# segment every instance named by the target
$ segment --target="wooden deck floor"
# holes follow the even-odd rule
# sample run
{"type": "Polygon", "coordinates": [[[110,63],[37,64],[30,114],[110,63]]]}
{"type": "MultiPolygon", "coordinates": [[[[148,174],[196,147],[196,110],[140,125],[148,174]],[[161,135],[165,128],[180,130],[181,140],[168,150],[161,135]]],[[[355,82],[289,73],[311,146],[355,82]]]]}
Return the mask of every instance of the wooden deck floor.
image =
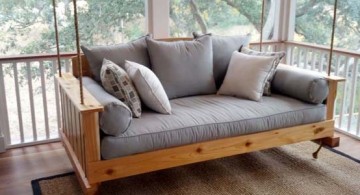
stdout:
{"type": "MultiPolygon", "coordinates": [[[[57,142],[57,143],[46,144],[8,150],[8,151],[0,155],[0,194],[15,194],[19,195],[28,194],[32,194],[32,191],[30,181],[37,178],[45,177],[63,173],[71,172],[72,168],[63,147],[61,143],[57,142]]],[[[358,159],[360,159],[360,141],[354,139],[342,134],[338,134],[341,138],[341,146],[337,150],[341,151],[358,159]]],[[[321,158],[321,152],[319,157],[321,158]]]]}

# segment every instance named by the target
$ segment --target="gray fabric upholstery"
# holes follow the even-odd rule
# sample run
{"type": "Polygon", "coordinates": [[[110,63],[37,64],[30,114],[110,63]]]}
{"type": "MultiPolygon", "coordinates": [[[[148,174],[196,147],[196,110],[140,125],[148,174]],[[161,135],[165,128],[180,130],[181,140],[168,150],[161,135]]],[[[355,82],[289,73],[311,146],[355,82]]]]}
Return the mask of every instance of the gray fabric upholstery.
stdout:
{"type": "Polygon", "coordinates": [[[115,97],[105,91],[101,85],[92,79],[88,77],[83,77],[83,84],[86,89],[98,100],[100,104],[104,106],[104,111],[100,113],[99,119],[100,127],[104,133],[109,135],[116,136],[120,135],[125,132],[128,128],[132,120],[132,113],[130,109],[121,101],[115,97]]]}
{"type": "Polygon", "coordinates": [[[109,159],[127,155],[177,146],[228,137],[293,126],[321,121],[325,119],[326,108],[324,104],[315,105],[280,95],[274,94],[270,97],[265,96],[261,102],[240,99],[235,97],[211,95],[182,98],[171,100],[172,115],[164,115],[146,111],[142,113],[142,118],[138,119],[133,119],[131,125],[125,133],[118,137],[110,136],[104,137],[101,142],[101,154],[104,159],[109,159]]]}
{"type": "MultiPolygon", "coordinates": [[[[212,35],[213,57],[213,71],[217,89],[220,88],[226,74],[227,70],[231,57],[232,53],[235,51],[239,51],[243,46],[247,46],[249,44],[250,40],[250,35],[225,36],[212,35]]],[[[193,34],[195,39],[199,37],[204,36],[194,32],[193,34]]]]}
{"type": "Polygon", "coordinates": [[[214,94],[216,90],[213,74],[212,53],[212,44],[210,36],[204,36],[192,41],[162,42],[146,38],[153,71],[161,82],[166,92],[169,99],[195,95],[210,94],[214,94]]]}
{"type": "Polygon", "coordinates": [[[315,72],[301,69],[292,67],[288,65],[279,65],[274,76],[272,83],[272,88],[282,94],[307,102],[316,104],[320,104],[326,99],[329,92],[328,85],[327,81],[322,74],[315,72]]]}
{"type": "Polygon", "coordinates": [[[150,67],[150,62],[147,49],[147,45],[145,39],[145,38],[149,36],[145,36],[138,39],[128,43],[122,44],[111,45],[103,46],[93,46],[89,47],[85,46],[80,46],[87,59],[89,63],[91,71],[96,81],[100,81],[100,71],[103,60],[105,58],[124,68],[125,59],[139,63],[148,67],[150,67]]]}

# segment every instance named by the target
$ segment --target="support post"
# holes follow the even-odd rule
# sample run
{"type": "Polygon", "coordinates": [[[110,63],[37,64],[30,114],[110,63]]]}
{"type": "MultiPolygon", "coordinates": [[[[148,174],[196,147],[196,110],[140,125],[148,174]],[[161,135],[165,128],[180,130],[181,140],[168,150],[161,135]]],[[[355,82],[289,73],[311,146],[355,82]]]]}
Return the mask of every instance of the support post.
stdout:
{"type": "Polygon", "coordinates": [[[149,0],[147,1],[146,2],[146,21],[148,32],[152,34],[154,39],[155,38],[157,39],[162,38],[168,38],[170,34],[169,24],[170,8],[170,0],[149,0]]]}

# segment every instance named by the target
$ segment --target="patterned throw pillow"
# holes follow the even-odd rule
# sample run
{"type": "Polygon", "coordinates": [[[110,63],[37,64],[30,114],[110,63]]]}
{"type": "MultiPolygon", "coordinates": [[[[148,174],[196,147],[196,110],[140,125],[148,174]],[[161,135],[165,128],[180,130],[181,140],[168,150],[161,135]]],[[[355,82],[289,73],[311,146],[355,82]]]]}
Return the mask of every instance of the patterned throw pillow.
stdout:
{"type": "Polygon", "coordinates": [[[276,69],[278,65],[282,59],[286,54],[285,52],[260,52],[249,49],[250,48],[243,47],[242,49],[241,47],[241,52],[249,55],[262,56],[272,56],[276,57],[273,63],[272,69],[270,74],[269,75],[266,83],[265,84],[263,95],[270,96],[271,94],[271,82],[275,73],[276,69]]]}
{"type": "Polygon", "coordinates": [[[122,68],[111,61],[104,59],[103,62],[100,73],[101,82],[106,91],[116,97],[123,102],[130,108],[132,112],[134,117],[140,117],[142,112],[140,99],[127,73],[122,68]]]}

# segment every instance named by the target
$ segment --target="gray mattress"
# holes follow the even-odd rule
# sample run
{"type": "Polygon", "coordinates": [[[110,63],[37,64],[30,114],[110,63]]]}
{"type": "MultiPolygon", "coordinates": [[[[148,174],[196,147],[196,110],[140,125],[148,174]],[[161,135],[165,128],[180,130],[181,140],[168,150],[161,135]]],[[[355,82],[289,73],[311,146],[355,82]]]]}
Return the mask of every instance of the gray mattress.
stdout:
{"type": "Polygon", "coordinates": [[[189,97],[171,100],[172,111],[171,115],[158,114],[150,111],[145,111],[140,118],[133,118],[130,126],[126,132],[119,136],[104,136],[101,142],[101,154],[104,159],[109,159],[139,153],[205,141],[234,136],[254,133],[269,130],[322,121],[325,120],[326,107],[322,104],[317,105],[305,103],[295,99],[275,94],[270,97],[264,96],[262,101],[258,102],[235,98],[235,97],[211,95],[189,97]]]}

